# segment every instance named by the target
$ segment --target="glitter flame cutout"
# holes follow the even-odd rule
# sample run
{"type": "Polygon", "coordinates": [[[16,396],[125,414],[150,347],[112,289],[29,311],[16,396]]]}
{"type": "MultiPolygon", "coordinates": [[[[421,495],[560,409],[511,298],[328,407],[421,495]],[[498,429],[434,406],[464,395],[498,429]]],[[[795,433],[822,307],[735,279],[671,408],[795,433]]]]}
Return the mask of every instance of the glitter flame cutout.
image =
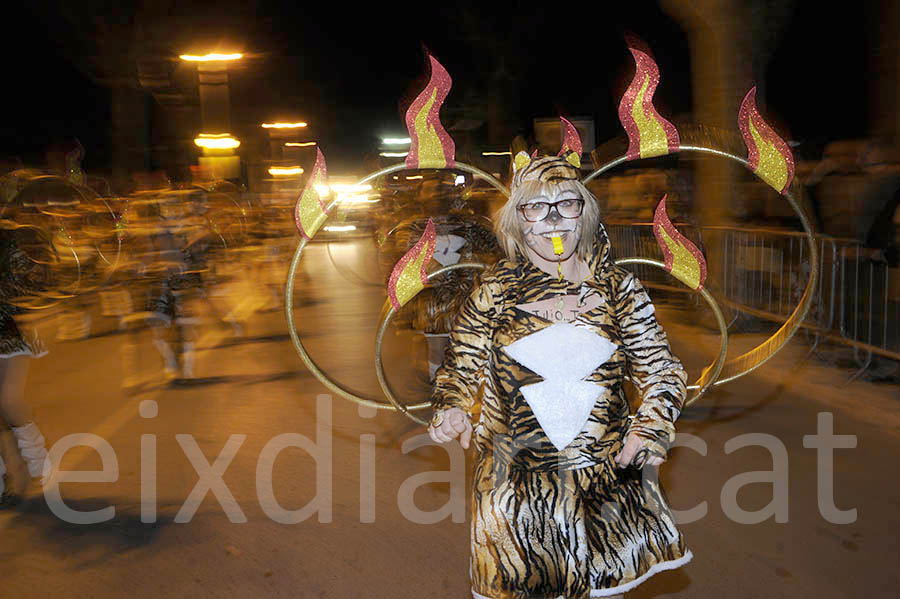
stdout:
{"type": "Polygon", "coordinates": [[[434,57],[428,55],[431,68],[431,74],[429,82],[413,102],[406,113],[406,122],[411,141],[410,149],[406,161],[406,166],[411,169],[420,168],[452,168],[455,163],[455,144],[440,122],[440,109],[450,90],[452,83],[450,75],[434,57]]]}
{"type": "Polygon", "coordinates": [[[304,239],[309,240],[313,237],[327,218],[327,207],[320,195],[319,189],[327,183],[327,170],[325,160],[321,150],[317,149],[316,161],[307,183],[298,199],[295,209],[295,222],[304,239]]]}
{"type": "Polygon", "coordinates": [[[636,47],[640,43],[636,40],[629,40],[629,49],[633,56],[636,64],[635,76],[622,98],[619,107],[619,117],[629,137],[628,160],[658,156],[678,151],[680,144],[680,137],[674,125],[659,115],[652,102],[653,96],[660,79],[659,68],[648,53],[636,47]]]}
{"type": "Polygon", "coordinates": [[[436,233],[433,221],[430,217],[424,232],[417,243],[402,257],[394,267],[391,273],[388,285],[388,293],[389,299],[395,311],[398,310],[424,288],[428,281],[425,267],[435,252],[436,233]]]}
{"type": "Polygon", "coordinates": [[[557,156],[563,156],[567,151],[571,151],[577,154],[580,158],[583,151],[582,143],[577,130],[573,124],[564,117],[560,117],[561,123],[565,131],[563,145],[557,156]]]}
{"type": "Polygon", "coordinates": [[[787,144],[765,121],[757,110],[755,100],[756,87],[753,87],[744,98],[739,111],[738,124],[748,150],[748,167],[764,181],[782,194],[787,193],[794,175],[794,162],[792,154],[787,144]]]}
{"type": "Polygon", "coordinates": [[[707,267],[705,259],[700,249],[679,232],[671,222],[666,211],[666,196],[664,196],[655,210],[653,231],[664,257],[666,270],[686,285],[695,290],[702,290],[707,274],[707,267]]]}

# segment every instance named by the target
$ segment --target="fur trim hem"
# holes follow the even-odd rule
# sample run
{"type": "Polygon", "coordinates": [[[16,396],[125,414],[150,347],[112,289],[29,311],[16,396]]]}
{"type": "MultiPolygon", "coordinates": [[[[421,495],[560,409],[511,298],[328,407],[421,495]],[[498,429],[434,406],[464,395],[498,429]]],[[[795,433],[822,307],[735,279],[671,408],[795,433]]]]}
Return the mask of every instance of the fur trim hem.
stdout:
{"type": "MultiPolygon", "coordinates": [[[[590,597],[603,597],[625,593],[633,589],[657,573],[664,571],[678,568],[686,564],[692,560],[693,556],[692,551],[688,550],[683,556],[677,559],[657,563],[652,566],[641,576],[629,582],[614,587],[601,589],[592,589],[590,592],[590,597]]],[[[490,599],[492,598],[477,593],[473,588],[472,593],[473,599],[490,599]]]]}
{"type": "Polygon", "coordinates": [[[685,554],[680,558],[673,560],[657,563],[652,566],[641,576],[629,582],[614,587],[601,589],[592,589],[590,595],[591,598],[620,594],[627,592],[644,582],[652,576],[660,572],[678,568],[686,564],[692,560],[693,556],[691,551],[687,550],[685,554]]]}

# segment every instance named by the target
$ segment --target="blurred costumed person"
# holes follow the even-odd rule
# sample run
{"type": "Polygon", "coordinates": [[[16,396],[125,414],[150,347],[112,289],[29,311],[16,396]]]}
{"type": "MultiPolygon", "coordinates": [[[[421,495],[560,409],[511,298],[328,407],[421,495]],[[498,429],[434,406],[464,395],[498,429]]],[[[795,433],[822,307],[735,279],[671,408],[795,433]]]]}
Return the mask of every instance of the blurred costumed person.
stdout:
{"type": "MultiPolygon", "coordinates": [[[[424,233],[429,217],[433,220],[436,232],[434,260],[442,267],[464,262],[494,263],[500,255],[500,249],[491,229],[491,220],[477,214],[461,190],[454,185],[448,189],[439,179],[423,181],[416,206],[420,212],[404,219],[388,235],[383,245],[392,259],[406,253],[424,233]]],[[[429,379],[433,379],[447,348],[452,321],[475,285],[477,273],[472,269],[450,271],[436,278],[430,286],[417,295],[405,313],[407,324],[424,336],[428,349],[429,379]]],[[[394,323],[400,326],[404,321],[402,315],[394,323]]]]}
{"type": "MultiPolygon", "coordinates": [[[[87,185],[87,179],[82,166],[85,155],[84,148],[77,138],[70,137],[51,144],[45,151],[45,159],[48,171],[70,184],[64,187],[67,201],[75,205],[85,202],[85,192],[90,191],[87,185]]],[[[67,303],[57,317],[56,341],[73,341],[82,340],[90,336],[92,325],[91,308],[86,298],[78,296],[67,303]]]]}
{"type": "Polygon", "coordinates": [[[210,247],[209,231],[205,225],[206,193],[197,189],[187,198],[177,195],[160,202],[160,220],[154,242],[158,260],[167,267],[156,289],[151,293],[150,310],[155,316],[151,327],[153,343],[163,360],[165,378],[171,381],[194,379],[195,347],[197,339],[197,325],[201,324],[198,303],[205,294],[203,275],[207,270],[210,247]]]}
{"type": "MultiPolygon", "coordinates": [[[[49,279],[47,270],[43,265],[29,257],[23,247],[23,234],[4,225],[0,230],[0,264],[3,270],[0,274],[0,425],[8,426],[11,430],[20,454],[31,478],[46,477],[49,472],[49,460],[44,438],[33,418],[32,410],[25,398],[25,385],[30,359],[47,353],[36,332],[18,325],[15,318],[25,311],[14,306],[15,301],[28,297],[33,290],[46,287],[49,279]]],[[[16,497],[5,486],[7,471],[4,461],[0,455],[0,503],[13,502],[16,497]]]]}
{"type": "Polygon", "coordinates": [[[495,230],[507,257],[483,273],[481,285],[468,297],[453,327],[446,357],[436,376],[433,394],[434,416],[428,430],[434,440],[444,443],[458,437],[464,448],[473,440],[477,453],[473,490],[470,571],[475,598],[574,597],[619,597],[657,572],[679,567],[692,559],[655,476],[674,438],[675,424],[686,397],[686,372],[671,352],[665,333],[654,317],[654,307],[639,281],[629,272],[614,265],[597,201],[580,181],[580,157],[571,151],[560,157],[531,158],[524,151],[516,156],[510,199],[498,214],[495,230]],[[626,375],[641,389],[642,403],[633,415],[624,390],[626,375]]]}

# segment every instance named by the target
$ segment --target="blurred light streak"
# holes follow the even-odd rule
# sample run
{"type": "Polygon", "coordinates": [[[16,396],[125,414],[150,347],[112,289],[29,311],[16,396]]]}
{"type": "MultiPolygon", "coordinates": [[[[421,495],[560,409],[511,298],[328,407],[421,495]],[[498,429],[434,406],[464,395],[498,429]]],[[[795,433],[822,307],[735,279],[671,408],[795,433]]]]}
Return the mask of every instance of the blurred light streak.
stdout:
{"type": "Polygon", "coordinates": [[[379,154],[379,155],[383,157],[404,157],[408,156],[408,152],[383,152],[379,154]]]}
{"type": "Polygon", "coordinates": [[[243,58],[243,54],[239,53],[222,54],[216,53],[209,53],[205,55],[196,55],[184,54],[179,57],[182,60],[191,62],[229,61],[238,60],[243,58]]]}
{"type": "Polygon", "coordinates": [[[324,227],[324,231],[337,232],[347,232],[356,230],[356,226],[352,225],[329,225],[324,227]]]}
{"type": "Polygon", "coordinates": [[[407,137],[405,138],[385,138],[381,141],[386,145],[409,145],[411,142],[411,138],[407,137]]]}
{"type": "Polygon", "coordinates": [[[305,122],[296,122],[292,123],[280,122],[274,123],[262,123],[262,128],[273,129],[294,129],[307,127],[309,125],[305,122]]]}
{"type": "Polygon", "coordinates": [[[511,156],[511,151],[495,152],[491,151],[487,151],[482,153],[483,156],[511,156]]]}
{"type": "Polygon", "coordinates": [[[408,180],[412,180],[423,179],[423,176],[421,175],[418,175],[414,176],[407,176],[406,179],[408,180]]]}
{"type": "Polygon", "coordinates": [[[241,142],[227,133],[221,134],[205,134],[201,133],[198,137],[194,139],[194,143],[199,147],[207,149],[232,149],[240,146],[241,142]]]}
{"type": "Polygon", "coordinates": [[[298,166],[280,167],[273,166],[268,169],[268,173],[273,176],[285,176],[298,175],[303,173],[304,169],[298,166]]]}
{"type": "Polygon", "coordinates": [[[306,147],[315,146],[317,142],[312,141],[310,142],[286,142],[284,145],[287,147],[306,147]]]}

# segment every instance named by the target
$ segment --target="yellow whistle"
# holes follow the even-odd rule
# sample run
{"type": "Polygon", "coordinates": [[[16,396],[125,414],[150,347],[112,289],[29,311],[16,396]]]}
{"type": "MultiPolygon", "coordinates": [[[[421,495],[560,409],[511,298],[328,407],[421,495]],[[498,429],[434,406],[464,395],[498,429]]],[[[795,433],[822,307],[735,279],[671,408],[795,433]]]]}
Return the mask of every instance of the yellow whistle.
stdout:
{"type": "Polygon", "coordinates": [[[552,236],[552,242],[555,255],[560,255],[564,253],[564,247],[560,236],[552,236]]]}
{"type": "MultiPolygon", "coordinates": [[[[552,236],[552,242],[555,255],[560,256],[564,253],[564,247],[560,236],[552,236]]],[[[560,282],[564,278],[561,270],[561,262],[558,262],[558,275],[560,282]]]]}

